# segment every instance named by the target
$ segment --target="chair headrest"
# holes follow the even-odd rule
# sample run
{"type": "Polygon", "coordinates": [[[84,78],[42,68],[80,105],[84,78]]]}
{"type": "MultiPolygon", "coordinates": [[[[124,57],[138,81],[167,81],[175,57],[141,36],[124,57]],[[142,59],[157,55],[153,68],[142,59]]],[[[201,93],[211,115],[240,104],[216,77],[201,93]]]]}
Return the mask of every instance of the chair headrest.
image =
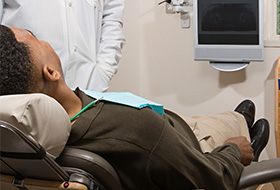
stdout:
{"type": "Polygon", "coordinates": [[[4,121],[13,125],[19,129],[25,134],[29,137],[35,140],[52,156],[56,158],[61,153],[65,146],[69,137],[71,129],[70,120],[68,115],[62,106],[54,99],[46,95],[38,93],[32,94],[10,95],[4,96],[0,96],[0,120],[4,121]]]}

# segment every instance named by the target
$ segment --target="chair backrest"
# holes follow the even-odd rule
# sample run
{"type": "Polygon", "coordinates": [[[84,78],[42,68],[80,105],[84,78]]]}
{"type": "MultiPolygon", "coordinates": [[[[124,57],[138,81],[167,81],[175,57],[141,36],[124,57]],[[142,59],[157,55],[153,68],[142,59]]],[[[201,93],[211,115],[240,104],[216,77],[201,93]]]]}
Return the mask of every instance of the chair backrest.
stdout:
{"type": "Polygon", "coordinates": [[[96,154],[88,151],[71,148],[65,148],[59,157],[55,160],[45,152],[45,150],[34,140],[28,137],[17,128],[7,123],[0,120],[0,174],[12,176],[19,180],[30,179],[34,179],[61,182],[72,182],[85,185],[88,189],[93,190],[97,189],[101,190],[123,190],[121,183],[117,174],[113,167],[103,158],[96,154]]]}
{"type": "Polygon", "coordinates": [[[21,131],[9,124],[2,121],[0,121],[0,154],[1,158],[0,173],[7,175],[12,175],[20,179],[29,178],[51,180],[62,181],[66,181],[69,179],[69,175],[50,157],[38,143],[24,135],[21,131]]]}

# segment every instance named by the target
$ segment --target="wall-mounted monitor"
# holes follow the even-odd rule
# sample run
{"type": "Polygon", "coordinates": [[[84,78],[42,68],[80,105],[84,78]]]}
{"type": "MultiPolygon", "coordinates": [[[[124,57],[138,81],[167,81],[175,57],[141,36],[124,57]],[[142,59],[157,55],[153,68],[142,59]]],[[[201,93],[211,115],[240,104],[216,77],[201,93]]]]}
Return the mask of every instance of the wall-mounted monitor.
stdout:
{"type": "Polygon", "coordinates": [[[194,56],[195,60],[204,60],[209,61],[215,66],[227,69],[227,67],[233,70],[246,66],[250,61],[263,61],[263,0],[193,0],[193,4],[194,8],[193,12],[194,22],[194,56]]]}

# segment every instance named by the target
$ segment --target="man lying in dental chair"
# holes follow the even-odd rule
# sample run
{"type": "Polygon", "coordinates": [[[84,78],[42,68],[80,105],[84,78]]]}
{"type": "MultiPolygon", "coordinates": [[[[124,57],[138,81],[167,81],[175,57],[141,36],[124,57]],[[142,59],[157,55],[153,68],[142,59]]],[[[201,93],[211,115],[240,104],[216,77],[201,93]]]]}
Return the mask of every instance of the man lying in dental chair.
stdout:
{"type": "MultiPolygon", "coordinates": [[[[235,110],[215,115],[195,117],[183,119],[171,111],[165,110],[165,114],[159,114],[148,108],[138,109],[106,101],[101,100],[89,107],[71,122],[71,133],[66,146],[87,150],[98,154],[107,160],[117,172],[124,188],[134,190],[141,189],[146,190],[161,189],[213,189],[218,190],[235,189],[245,165],[249,165],[254,158],[255,150],[255,161],[267,142],[269,125],[266,119],[260,119],[254,123],[255,111],[255,105],[249,100],[243,101],[235,110]],[[209,146],[203,146],[204,151],[202,151],[203,139],[211,139],[210,136],[198,134],[209,127],[217,131],[228,127],[231,131],[229,135],[225,135],[224,140],[220,139],[209,146]],[[250,131],[252,144],[246,139],[250,139],[248,131],[250,131]],[[201,135],[202,139],[196,137],[201,135]]],[[[12,27],[0,26],[0,83],[1,95],[40,93],[46,94],[59,102],[71,118],[88,105],[93,99],[78,88],[74,92],[65,84],[59,58],[47,42],[38,40],[28,31],[12,27]]],[[[215,137],[210,141],[216,141],[215,137]]]]}

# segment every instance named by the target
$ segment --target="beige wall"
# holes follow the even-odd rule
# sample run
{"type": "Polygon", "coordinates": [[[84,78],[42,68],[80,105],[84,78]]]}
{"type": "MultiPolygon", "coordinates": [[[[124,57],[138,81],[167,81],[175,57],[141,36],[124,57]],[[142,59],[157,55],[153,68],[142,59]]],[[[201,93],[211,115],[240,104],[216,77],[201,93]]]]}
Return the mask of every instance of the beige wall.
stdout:
{"type": "Polygon", "coordinates": [[[230,73],[220,72],[212,68],[208,62],[198,62],[193,60],[193,28],[183,30],[180,26],[180,19],[179,15],[167,15],[165,12],[165,5],[157,6],[159,1],[151,0],[125,0],[126,6],[124,17],[124,31],[127,41],[127,43],[123,51],[123,58],[120,64],[118,73],[113,79],[111,83],[110,91],[129,91],[146,98],[165,105],[165,107],[183,115],[211,114],[228,110],[233,110],[240,101],[247,98],[251,99],[257,104],[257,118],[264,117],[270,121],[271,127],[271,137],[268,146],[261,156],[261,159],[272,158],[276,156],[274,136],[274,70],[276,62],[275,62],[280,54],[279,48],[265,47],[265,62],[253,62],[244,70],[230,73]]]}

